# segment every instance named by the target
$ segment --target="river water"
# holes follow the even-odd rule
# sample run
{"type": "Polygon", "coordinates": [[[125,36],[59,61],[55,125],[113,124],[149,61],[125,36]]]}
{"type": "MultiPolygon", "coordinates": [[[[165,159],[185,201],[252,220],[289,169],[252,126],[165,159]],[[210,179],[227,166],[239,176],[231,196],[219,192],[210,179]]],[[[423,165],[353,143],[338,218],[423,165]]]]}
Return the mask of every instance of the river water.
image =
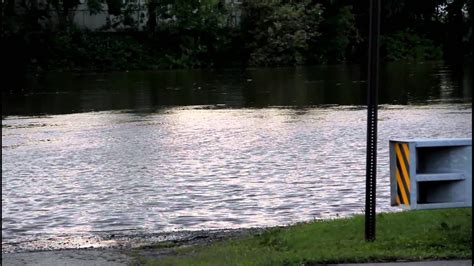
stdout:
{"type": "MultiPolygon", "coordinates": [[[[328,66],[318,67],[238,70],[200,71],[128,72],[101,74],[83,74],[57,73],[30,83],[21,94],[5,94],[2,103],[2,252],[44,248],[61,241],[61,248],[89,246],[91,236],[130,234],[144,235],[171,231],[239,228],[285,225],[308,220],[350,215],[363,212],[365,196],[365,151],[366,131],[365,84],[359,66],[328,66]]],[[[396,211],[400,209],[390,206],[388,140],[394,138],[435,138],[472,137],[472,68],[468,65],[457,67],[436,63],[410,64],[388,64],[382,67],[379,120],[377,202],[377,211],[396,211]]]]}

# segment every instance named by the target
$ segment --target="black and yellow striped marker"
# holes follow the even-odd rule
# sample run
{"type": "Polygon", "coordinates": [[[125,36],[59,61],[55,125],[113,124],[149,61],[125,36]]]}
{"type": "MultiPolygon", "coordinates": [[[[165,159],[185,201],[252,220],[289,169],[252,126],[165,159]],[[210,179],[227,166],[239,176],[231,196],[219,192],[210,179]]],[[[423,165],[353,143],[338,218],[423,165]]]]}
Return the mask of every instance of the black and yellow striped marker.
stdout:
{"type": "Polygon", "coordinates": [[[409,171],[410,163],[410,153],[409,148],[407,143],[395,143],[394,148],[395,146],[396,160],[396,170],[397,190],[396,201],[397,205],[403,204],[410,207],[410,192],[411,188],[409,171]]]}

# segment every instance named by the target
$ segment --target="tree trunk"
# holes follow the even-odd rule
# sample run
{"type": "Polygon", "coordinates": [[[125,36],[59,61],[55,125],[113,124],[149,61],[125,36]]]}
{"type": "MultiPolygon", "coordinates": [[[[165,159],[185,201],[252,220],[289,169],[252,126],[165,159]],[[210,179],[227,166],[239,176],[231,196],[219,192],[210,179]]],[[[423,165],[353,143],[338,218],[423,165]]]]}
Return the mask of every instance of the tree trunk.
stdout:
{"type": "Polygon", "coordinates": [[[157,23],[156,18],[157,14],[156,11],[158,6],[156,0],[150,0],[147,6],[148,8],[148,13],[147,28],[149,32],[154,33],[156,30],[157,23]]]}

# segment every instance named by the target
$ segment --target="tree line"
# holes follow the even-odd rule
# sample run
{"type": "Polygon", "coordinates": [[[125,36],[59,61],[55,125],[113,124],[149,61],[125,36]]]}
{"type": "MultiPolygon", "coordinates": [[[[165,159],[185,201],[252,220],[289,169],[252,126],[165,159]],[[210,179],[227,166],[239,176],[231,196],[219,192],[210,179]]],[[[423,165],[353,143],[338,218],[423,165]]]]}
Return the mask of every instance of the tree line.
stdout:
{"type": "MultiPolygon", "coordinates": [[[[243,0],[236,5],[229,1],[209,0],[144,0],[144,13],[136,13],[134,8],[141,3],[131,0],[88,0],[84,2],[91,14],[107,14],[107,24],[100,30],[79,29],[74,23],[74,11],[81,4],[81,0],[6,0],[1,3],[2,20],[1,25],[2,52],[11,65],[26,71],[31,70],[36,71],[60,69],[112,70],[129,69],[192,68],[242,66],[278,66],[365,62],[367,55],[368,15],[369,1],[341,0],[243,0]],[[230,18],[239,13],[239,23],[233,23],[230,18]]],[[[384,60],[461,60],[472,57],[473,38],[472,31],[472,19],[473,9],[471,0],[434,0],[420,1],[398,0],[382,0],[381,27],[381,55],[384,60]]]]}

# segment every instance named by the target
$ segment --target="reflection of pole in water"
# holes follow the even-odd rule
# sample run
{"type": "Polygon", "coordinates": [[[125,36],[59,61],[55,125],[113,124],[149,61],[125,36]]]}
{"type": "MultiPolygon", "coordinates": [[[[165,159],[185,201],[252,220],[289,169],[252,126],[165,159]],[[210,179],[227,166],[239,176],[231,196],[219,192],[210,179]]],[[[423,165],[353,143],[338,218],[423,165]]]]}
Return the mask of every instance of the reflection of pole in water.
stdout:
{"type": "Polygon", "coordinates": [[[455,84],[450,80],[451,71],[443,69],[444,70],[440,70],[439,75],[439,81],[440,83],[439,88],[440,98],[440,102],[448,102],[450,98],[452,98],[455,84]]]}
{"type": "Polygon", "coordinates": [[[468,99],[472,97],[472,68],[469,64],[469,66],[465,66],[463,69],[462,88],[462,98],[464,99],[468,99]]]}

